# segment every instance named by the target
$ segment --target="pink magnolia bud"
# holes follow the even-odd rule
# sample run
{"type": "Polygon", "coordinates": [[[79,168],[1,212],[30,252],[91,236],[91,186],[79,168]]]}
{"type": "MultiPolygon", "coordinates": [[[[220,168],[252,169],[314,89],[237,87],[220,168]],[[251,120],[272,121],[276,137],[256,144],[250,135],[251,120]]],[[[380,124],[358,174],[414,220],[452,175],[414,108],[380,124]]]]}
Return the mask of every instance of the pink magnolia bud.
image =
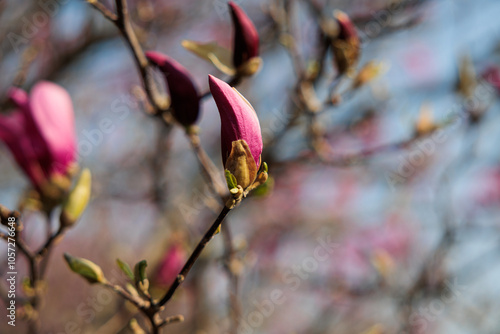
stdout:
{"type": "Polygon", "coordinates": [[[250,19],[240,7],[231,1],[229,4],[234,27],[233,65],[236,69],[250,60],[250,59],[259,56],[259,37],[256,28],[250,19]]]}
{"type": "Polygon", "coordinates": [[[340,11],[335,11],[335,17],[339,26],[339,32],[337,37],[333,42],[333,50],[335,58],[334,60],[339,74],[343,74],[357,64],[360,54],[360,41],[355,27],[348,15],[340,11]]]}
{"type": "Polygon", "coordinates": [[[200,99],[196,88],[192,80],[188,71],[180,64],[173,59],[165,55],[158,52],[146,52],[146,57],[164,73],[171,100],[171,104],[173,111],[173,115],[178,122],[185,126],[189,126],[194,124],[198,117],[200,108],[199,103],[200,99]]]}
{"type": "Polygon", "coordinates": [[[337,11],[335,15],[336,18],[339,25],[339,33],[338,38],[346,41],[352,39],[358,40],[358,35],[355,27],[348,15],[340,11],[337,11]]]}
{"type": "Polygon", "coordinates": [[[155,283],[161,286],[168,286],[173,283],[174,279],[175,279],[182,268],[186,260],[186,254],[182,248],[178,245],[172,245],[168,250],[164,257],[160,263],[154,279],[155,283]]]}
{"type": "Polygon", "coordinates": [[[221,144],[222,156],[224,167],[232,173],[236,178],[238,182],[244,189],[254,182],[260,163],[260,158],[263,148],[262,136],[259,121],[255,111],[247,100],[235,89],[231,87],[225,82],[210,75],[209,80],[210,90],[217,105],[221,120],[221,144]]]}
{"type": "Polygon", "coordinates": [[[61,86],[48,82],[40,82],[34,86],[29,97],[26,92],[18,88],[12,88],[8,93],[11,100],[18,109],[8,115],[0,115],[0,138],[10,149],[16,161],[30,179],[35,188],[39,189],[45,181],[50,180],[53,176],[66,174],[76,159],[76,143],[73,108],[70,96],[61,86]]]}

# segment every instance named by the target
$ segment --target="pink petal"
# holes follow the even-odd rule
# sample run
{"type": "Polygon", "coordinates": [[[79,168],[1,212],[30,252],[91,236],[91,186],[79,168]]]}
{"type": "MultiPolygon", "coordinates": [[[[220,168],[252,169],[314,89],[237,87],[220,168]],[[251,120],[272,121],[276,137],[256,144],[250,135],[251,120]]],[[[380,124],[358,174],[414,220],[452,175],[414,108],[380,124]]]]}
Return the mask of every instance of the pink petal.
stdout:
{"type": "Polygon", "coordinates": [[[74,122],[74,113],[71,99],[68,93],[61,87],[55,84],[48,82],[40,82],[33,87],[30,98],[30,108],[31,116],[44,141],[48,151],[52,159],[49,166],[45,165],[44,167],[49,169],[51,173],[65,173],[70,164],[76,160],[76,140],[74,122]]]}
{"type": "Polygon", "coordinates": [[[21,110],[17,110],[8,115],[0,115],[0,139],[6,144],[20,168],[21,168],[30,179],[32,183],[35,187],[39,187],[45,178],[44,173],[39,163],[38,157],[33,147],[30,135],[26,130],[27,124],[26,113],[21,110]]]}
{"type": "Polygon", "coordinates": [[[340,29],[338,37],[339,39],[346,40],[353,38],[358,39],[358,35],[355,27],[348,15],[342,12],[337,12],[336,17],[340,29]]]}
{"type": "Polygon", "coordinates": [[[186,259],[186,254],[179,245],[172,245],[169,249],[161,262],[156,275],[155,279],[156,283],[162,286],[167,286],[171,284],[177,276],[183,266],[186,259]]]}
{"type": "Polygon", "coordinates": [[[9,89],[8,94],[7,94],[10,100],[11,101],[20,109],[27,109],[29,106],[29,99],[28,95],[25,91],[21,89],[16,87],[13,87],[9,89]]]}
{"type": "Polygon", "coordinates": [[[224,166],[231,151],[232,146],[232,142],[242,139],[246,141],[258,167],[260,164],[260,157],[263,147],[261,132],[259,121],[255,111],[251,106],[238,92],[223,81],[213,76],[209,75],[209,80],[210,90],[217,105],[221,120],[221,143],[222,155],[224,166]]]}

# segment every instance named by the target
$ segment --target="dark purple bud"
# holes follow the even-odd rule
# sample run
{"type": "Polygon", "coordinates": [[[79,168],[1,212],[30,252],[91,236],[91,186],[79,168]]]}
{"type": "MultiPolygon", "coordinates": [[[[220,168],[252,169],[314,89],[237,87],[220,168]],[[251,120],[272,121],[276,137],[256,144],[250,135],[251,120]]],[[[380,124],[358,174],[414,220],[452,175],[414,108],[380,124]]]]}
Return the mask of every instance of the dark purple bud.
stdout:
{"type": "Polygon", "coordinates": [[[258,57],[259,53],[259,37],[256,28],[250,19],[240,7],[231,1],[229,4],[234,27],[233,66],[237,68],[249,61],[251,58],[258,57]]]}
{"type": "Polygon", "coordinates": [[[197,90],[189,73],[184,67],[173,59],[165,55],[158,52],[146,52],[146,56],[152,64],[154,64],[164,74],[167,86],[170,94],[171,104],[174,118],[181,124],[185,126],[193,125],[196,121],[199,115],[200,106],[199,105],[200,100],[197,90]]]}

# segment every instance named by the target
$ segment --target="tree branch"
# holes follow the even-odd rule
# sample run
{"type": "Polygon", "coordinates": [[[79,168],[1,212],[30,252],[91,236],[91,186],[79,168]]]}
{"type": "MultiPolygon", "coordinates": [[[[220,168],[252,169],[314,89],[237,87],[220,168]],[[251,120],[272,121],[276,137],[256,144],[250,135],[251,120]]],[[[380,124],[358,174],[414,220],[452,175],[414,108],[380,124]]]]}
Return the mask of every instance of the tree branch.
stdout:
{"type": "Polygon", "coordinates": [[[212,239],[219,227],[222,222],[231,209],[226,206],[224,206],[221,212],[217,218],[208,230],[200,241],[195,249],[178,275],[176,279],[164,296],[158,304],[160,307],[166,304],[171,298],[177,289],[180,285],[185,279],[195,262],[204,249],[208,242],[212,239]]]}

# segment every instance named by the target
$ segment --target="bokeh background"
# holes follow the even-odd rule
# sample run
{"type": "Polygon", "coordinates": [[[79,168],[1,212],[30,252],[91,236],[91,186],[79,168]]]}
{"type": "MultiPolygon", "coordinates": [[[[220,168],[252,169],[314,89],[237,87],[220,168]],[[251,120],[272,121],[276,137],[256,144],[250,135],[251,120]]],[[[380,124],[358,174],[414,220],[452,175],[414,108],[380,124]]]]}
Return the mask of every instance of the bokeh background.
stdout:
{"type": "MultiPolygon", "coordinates": [[[[228,265],[222,235],[216,236],[166,309],[165,315],[184,314],[185,322],[168,326],[168,333],[229,333],[234,305],[240,304],[240,333],[500,333],[500,288],[499,206],[500,200],[500,116],[498,100],[499,81],[480,74],[499,65],[500,3],[495,0],[457,0],[401,1],[397,11],[390,11],[391,0],[320,1],[314,2],[327,17],[337,8],[352,16],[363,42],[361,65],[371,60],[384,63],[383,75],[345,96],[339,105],[329,107],[318,116],[334,158],[376,150],[345,167],[315,158],[308,141],[307,117],[300,117],[284,135],[266,146],[264,156],[275,184],[269,195],[248,197],[224,222],[231,227],[236,252],[228,265]],[[423,109],[432,111],[435,122],[444,125],[440,137],[426,136],[399,146],[410,139],[423,109]],[[457,91],[460,63],[475,67],[479,83],[473,98],[466,100],[457,91]],[[238,274],[237,295],[230,277],[227,268],[238,274]],[[477,122],[470,114],[479,110],[483,113],[477,122]],[[279,302],[270,302],[278,292],[279,302]]],[[[115,333],[137,314],[131,306],[99,286],[91,286],[68,269],[62,258],[63,251],[89,259],[100,265],[109,279],[124,281],[114,262],[117,257],[132,264],[147,258],[149,274],[159,297],[171,278],[167,269],[159,279],[159,263],[168,253],[184,259],[216,216],[220,206],[201,175],[199,165],[182,130],[176,127],[168,137],[161,123],[145,114],[137,97],[141,82],[130,52],[115,27],[84,1],[67,0],[1,1],[0,91],[1,97],[21,73],[25,75],[23,87],[28,88],[41,79],[54,81],[69,90],[75,106],[80,166],[90,168],[93,175],[92,201],[83,217],[55,249],[48,272],[46,295],[41,313],[43,333],[115,333]],[[104,134],[98,126],[104,120],[112,121],[112,130],[104,134]]],[[[189,69],[201,93],[208,89],[207,75],[225,76],[181,47],[181,40],[216,41],[231,48],[232,29],[226,1],[129,0],[134,26],[144,49],[165,52],[189,69]]],[[[291,57],[281,43],[282,33],[270,14],[275,1],[236,1],[254,21],[261,39],[262,70],[238,86],[257,111],[265,139],[269,141],[287,125],[294,102],[295,73],[291,57]]],[[[311,59],[317,51],[318,21],[307,1],[291,1],[292,32],[303,60],[311,59]]],[[[0,145],[0,203],[14,210],[29,185],[4,145],[0,145]]],[[[203,101],[200,125],[202,145],[223,174],[220,156],[220,120],[212,98],[203,101]]],[[[45,235],[45,223],[38,212],[24,212],[28,244],[39,247],[45,235]]],[[[335,72],[332,56],[327,56],[323,78],[317,86],[318,95],[324,98],[335,72]]],[[[1,307],[0,333],[23,333],[23,325],[8,327],[1,307]]],[[[1,242],[1,272],[5,272],[6,246],[1,242]]],[[[25,263],[18,252],[21,269],[25,263]]]]}

